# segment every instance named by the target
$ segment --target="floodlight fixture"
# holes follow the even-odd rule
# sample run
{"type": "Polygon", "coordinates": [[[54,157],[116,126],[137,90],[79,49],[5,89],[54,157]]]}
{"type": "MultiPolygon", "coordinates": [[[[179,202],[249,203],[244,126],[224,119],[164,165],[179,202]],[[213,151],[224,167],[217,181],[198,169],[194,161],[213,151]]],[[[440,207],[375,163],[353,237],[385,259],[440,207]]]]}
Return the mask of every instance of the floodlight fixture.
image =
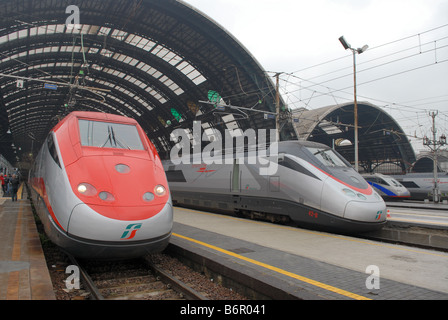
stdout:
{"type": "Polygon", "coordinates": [[[346,50],[350,48],[351,48],[350,44],[348,44],[344,37],[345,36],[341,36],[339,39],[339,40],[345,49],[346,50]]]}
{"type": "Polygon", "coordinates": [[[364,45],[362,48],[359,48],[355,51],[359,52],[357,53],[360,54],[366,51],[369,47],[368,45],[364,45]]]}

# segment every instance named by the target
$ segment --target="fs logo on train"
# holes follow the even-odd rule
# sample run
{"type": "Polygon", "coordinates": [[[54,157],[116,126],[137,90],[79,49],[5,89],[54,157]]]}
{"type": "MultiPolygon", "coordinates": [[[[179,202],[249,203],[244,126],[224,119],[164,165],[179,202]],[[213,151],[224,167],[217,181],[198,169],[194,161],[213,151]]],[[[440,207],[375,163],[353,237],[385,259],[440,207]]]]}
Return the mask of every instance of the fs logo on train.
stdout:
{"type": "Polygon", "coordinates": [[[378,211],[377,210],[376,218],[374,219],[379,220],[380,219],[383,212],[382,210],[378,211]]]}
{"type": "Polygon", "coordinates": [[[142,223],[138,223],[134,224],[130,224],[127,226],[120,239],[123,240],[129,240],[134,238],[137,231],[142,227],[142,223]]]}

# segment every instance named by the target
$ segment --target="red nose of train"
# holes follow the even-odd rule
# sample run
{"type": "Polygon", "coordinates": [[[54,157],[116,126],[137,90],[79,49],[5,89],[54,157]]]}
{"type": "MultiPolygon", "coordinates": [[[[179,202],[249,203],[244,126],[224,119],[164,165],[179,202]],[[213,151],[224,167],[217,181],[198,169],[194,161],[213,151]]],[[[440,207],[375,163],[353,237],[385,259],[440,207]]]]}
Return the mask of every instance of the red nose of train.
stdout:
{"type": "Polygon", "coordinates": [[[144,220],[152,217],[162,210],[169,199],[169,191],[164,171],[151,160],[139,157],[123,157],[98,156],[94,157],[83,157],[76,162],[67,167],[67,171],[73,192],[86,204],[96,212],[110,219],[133,221],[138,220],[144,220]]]}

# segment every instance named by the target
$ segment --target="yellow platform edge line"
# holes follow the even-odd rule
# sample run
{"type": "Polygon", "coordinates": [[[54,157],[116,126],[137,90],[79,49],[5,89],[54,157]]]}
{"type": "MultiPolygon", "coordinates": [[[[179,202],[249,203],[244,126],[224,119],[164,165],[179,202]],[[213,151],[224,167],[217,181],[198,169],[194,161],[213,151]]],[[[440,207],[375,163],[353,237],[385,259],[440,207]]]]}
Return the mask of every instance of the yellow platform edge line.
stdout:
{"type": "Polygon", "coordinates": [[[22,195],[24,186],[24,183],[21,183],[18,190],[17,195],[17,199],[20,200],[22,199],[22,195]]]}
{"type": "Polygon", "coordinates": [[[317,281],[311,279],[270,265],[253,259],[248,258],[230,251],[223,249],[207,243],[184,236],[176,233],[172,233],[172,235],[185,240],[195,243],[231,256],[245,261],[265,268],[298,280],[315,286],[338,294],[351,298],[358,300],[371,300],[371,299],[336,287],[317,281]]]}
{"type": "MultiPolygon", "coordinates": [[[[22,196],[24,185],[24,183],[21,183],[17,192],[17,200],[22,200],[22,196]]],[[[0,199],[4,200],[9,199],[11,199],[11,196],[7,196],[3,194],[0,198],[0,199]]]]}

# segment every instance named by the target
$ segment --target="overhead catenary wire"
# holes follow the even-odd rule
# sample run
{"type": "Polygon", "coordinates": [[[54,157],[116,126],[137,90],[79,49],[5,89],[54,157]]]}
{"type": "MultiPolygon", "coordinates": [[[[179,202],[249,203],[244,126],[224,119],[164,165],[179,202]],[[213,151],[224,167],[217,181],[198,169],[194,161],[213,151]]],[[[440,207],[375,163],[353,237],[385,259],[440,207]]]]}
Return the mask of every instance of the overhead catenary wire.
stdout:
{"type": "MultiPolygon", "coordinates": [[[[446,40],[448,37],[444,36],[429,41],[421,42],[422,35],[428,35],[437,30],[448,27],[448,23],[410,36],[385,43],[381,45],[370,48],[369,52],[377,49],[386,47],[392,44],[396,44],[402,41],[418,37],[418,45],[413,45],[409,47],[402,49],[359,63],[359,65],[364,65],[412,50],[418,50],[418,53],[412,53],[406,56],[363,69],[358,71],[359,73],[377,68],[394,64],[400,61],[433,52],[435,61],[431,63],[393,73],[368,80],[358,84],[360,86],[395,76],[441,63],[446,62],[446,59],[438,60],[437,52],[447,48],[448,46],[444,44],[437,46],[442,40],[446,40]],[[426,48],[433,43],[435,46],[429,49],[426,48]]],[[[289,73],[285,73],[289,79],[286,80],[282,79],[286,84],[287,88],[281,89],[287,97],[287,101],[297,103],[301,101],[308,106],[309,102],[307,97],[303,98],[302,93],[306,91],[310,91],[309,95],[316,99],[323,96],[328,96],[333,98],[337,104],[335,92],[347,93],[343,91],[353,86],[338,89],[325,84],[353,75],[349,73],[343,75],[322,81],[311,81],[318,78],[351,68],[350,66],[342,68],[311,77],[298,76],[297,73],[302,71],[307,70],[343,59],[345,57],[340,57],[289,73]],[[295,84],[289,80],[290,76],[298,79],[301,83],[295,84]],[[315,89],[322,86],[325,90],[315,89]],[[299,98],[294,94],[299,91],[299,98]],[[297,89],[291,89],[295,85],[297,89]]],[[[407,107],[413,107],[407,104],[406,105],[393,102],[385,102],[389,104],[400,105],[407,107]]],[[[351,100],[343,97],[336,97],[346,100],[351,100]]],[[[379,101],[378,98],[373,100],[379,101]]]]}
{"type": "MultiPolygon", "coordinates": [[[[334,98],[334,92],[340,92],[348,95],[348,96],[353,94],[345,91],[352,88],[352,85],[339,89],[331,88],[328,86],[324,86],[323,83],[317,83],[291,74],[289,75],[300,80],[303,82],[308,82],[312,84],[312,85],[305,87],[301,86],[296,83],[281,79],[285,82],[287,82],[292,85],[298,86],[299,88],[292,90],[285,90],[289,94],[296,92],[300,90],[307,90],[311,91],[311,97],[316,98],[330,95],[334,98]],[[316,86],[321,86],[331,91],[328,92],[323,92],[316,89],[310,89],[316,86]],[[317,91],[318,95],[314,95],[317,91]]],[[[448,58],[437,62],[405,70],[377,78],[360,83],[356,86],[360,86],[377,81],[382,80],[399,75],[417,70],[438,64],[448,62],[448,58]]],[[[381,100],[381,99],[363,96],[358,94],[358,97],[365,98],[372,100],[390,104],[397,106],[401,106],[421,110],[427,110],[422,108],[417,108],[410,105],[381,100]]],[[[338,96],[338,98],[350,101],[352,98],[351,96],[350,98],[338,96]]],[[[309,101],[305,105],[309,106],[309,101]]]]}
{"type": "MultiPolygon", "coordinates": [[[[448,61],[448,58],[443,60],[435,61],[435,62],[406,70],[392,74],[374,79],[364,82],[358,83],[357,86],[361,86],[365,84],[373,82],[391,77],[408,72],[414,71],[423,68],[433,65],[443,63],[448,61]]],[[[322,86],[326,83],[341,79],[352,75],[351,73],[343,75],[323,81],[319,82],[310,81],[310,80],[318,77],[314,77],[310,79],[307,79],[290,74],[289,75],[299,79],[303,81],[311,83],[311,85],[306,87],[301,87],[296,90],[306,90],[316,86],[322,86]]],[[[367,71],[394,63],[410,58],[420,55],[420,54],[415,54],[391,61],[375,66],[357,71],[358,74],[367,71]]],[[[346,90],[351,87],[347,87],[340,89],[334,89],[333,92],[346,90]]],[[[437,49],[431,49],[423,53],[428,53],[437,49]]],[[[448,45],[444,46],[438,49],[448,48],[448,45]]],[[[324,87],[329,88],[325,86],[324,87]]]]}
{"type": "MultiPolygon", "coordinates": [[[[426,51],[422,51],[421,48],[422,44],[410,47],[400,50],[378,57],[368,60],[360,62],[356,65],[360,66],[379,60],[412,50],[420,49],[418,53],[413,53],[405,57],[401,57],[401,58],[368,68],[364,69],[358,70],[358,74],[359,73],[379,67],[384,66],[393,62],[397,62],[405,59],[415,57],[422,54],[430,52],[436,52],[439,48],[439,50],[447,47],[447,45],[439,47],[435,47],[432,49],[426,51]]],[[[336,70],[330,71],[326,73],[317,75],[307,79],[312,80],[326,76],[332,74],[346,70],[350,70],[352,69],[351,65],[346,67],[340,68],[336,70]]],[[[436,41],[440,41],[443,40],[448,39],[448,35],[447,37],[443,37],[438,39],[429,41],[422,45],[428,45],[432,44],[436,41]]],[[[338,79],[344,77],[352,75],[348,74],[341,77],[329,80],[330,81],[338,79]]],[[[297,72],[291,73],[293,74],[297,72]]],[[[347,56],[344,57],[347,58],[347,56]]]]}
{"type": "MultiPolygon", "coordinates": [[[[421,35],[429,33],[434,31],[437,30],[448,27],[448,24],[445,24],[413,35],[408,36],[388,42],[374,47],[370,47],[369,50],[370,51],[374,50],[409,39],[416,37],[420,37],[421,35]]],[[[346,55],[336,58],[310,66],[291,72],[290,74],[293,74],[301,72],[318,67],[347,58],[347,55],[346,55]]]]}

